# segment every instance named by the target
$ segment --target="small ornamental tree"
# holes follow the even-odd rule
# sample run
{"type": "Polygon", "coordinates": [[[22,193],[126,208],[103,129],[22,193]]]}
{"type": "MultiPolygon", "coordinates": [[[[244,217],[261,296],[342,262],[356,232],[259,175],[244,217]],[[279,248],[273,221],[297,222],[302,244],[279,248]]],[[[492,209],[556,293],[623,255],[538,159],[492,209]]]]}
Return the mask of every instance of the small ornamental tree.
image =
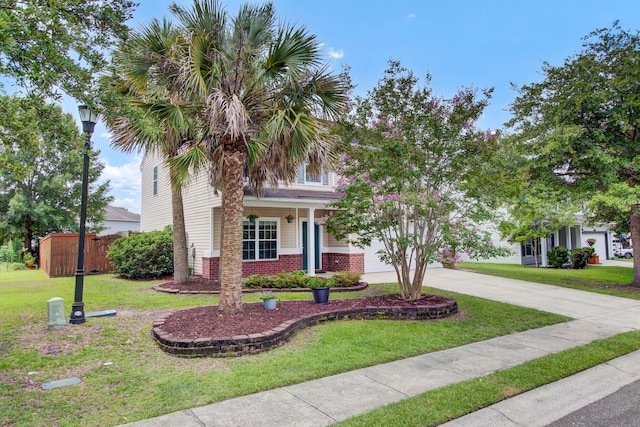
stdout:
{"type": "Polygon", "coordinates": [[[499,144],[497,136],[489,131],[483,132],[476,129],[475,123],[487,104],[491,90],[483,91],[481,97],[472,89],[462,89],[451,99],[436,98],[429,87],[419,87],[417,78],[397,62],[391,61],[383,79],[364,99],[358,98],[354,112],[340,128],[346,147],[338,172],[342,177],[336,184],[343,197],[328,205],[331,213],[320,220],[337,239],[347,239],[358,247],[366,247],[379,240],[384,247],[379,253],[381,260],[393,266],[396,272],[402,297],[408,299],[419,299],[427,265],[446,250],[455,254],[466,252],[470,255],[489,256],[504,254],[504,250],[491,246],[488,230],[484,232],[474,226],[489,220],[497,201],[489,183],[493,183],[493,191],[501,187],[494,171],[503,169],[488,166],[499,144]]]}

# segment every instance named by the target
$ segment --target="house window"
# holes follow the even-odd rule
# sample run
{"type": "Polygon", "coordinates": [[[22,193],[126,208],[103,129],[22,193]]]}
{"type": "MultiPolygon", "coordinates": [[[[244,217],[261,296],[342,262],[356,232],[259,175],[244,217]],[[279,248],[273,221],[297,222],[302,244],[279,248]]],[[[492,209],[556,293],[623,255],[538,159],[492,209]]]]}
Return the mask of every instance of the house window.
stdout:
{"type": "MultiPolygon", "coordinates": [[[[534,256],[534,241],[529,239],[526,243],[522,245],[522,255],[525,256],[534,256]]],[[[538,254],[539,254],[540,250],[540,240],[536,238],[535,242],[538,254]]]]}
{"type": "Polygon", "coordinates": [[[258,219],[253,223],[247,220],[243,220],[243,260],[264,260],[277,259],[278,254],[277,249],[278,244],[277,221],[273,220],[262,220],[258,219]]]}
{"type": "Polygon", "coordinates": [[[305,163],[299,165],[298,170],[298,182],[301,183],[317,185],[328,185],[328,174],[323,172],[314,174],[307,170],[305,163]]]}
{"type": "Polygon", "coordinates": [[[153,170],[153,195],[157,195],[158,191],[158,168],[156,165],[153,170]]]}

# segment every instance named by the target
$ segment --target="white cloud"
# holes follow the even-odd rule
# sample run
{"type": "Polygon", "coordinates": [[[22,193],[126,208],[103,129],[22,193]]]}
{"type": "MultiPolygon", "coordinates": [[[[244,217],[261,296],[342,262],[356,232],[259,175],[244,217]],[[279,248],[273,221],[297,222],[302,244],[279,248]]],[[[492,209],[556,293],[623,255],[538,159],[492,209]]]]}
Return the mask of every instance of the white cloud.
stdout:
{"type": "Polygon", "coordinates": [[[99,180],[101,182],[110,180],[110,195],[114,196],[113,205],[123,207],[133,212],[140,213],[141,177],[140,166],[142,155],[138,155],[132,162],[117,166],[111,165],[108,159],[102,159],[105,165],[99,180]]]}
{"type": "Polygon", "coordinates": [[[103,159],[105,166],[100,177],[100,181],[110,180],[110,187],[114,190],[125,192],[132,195],[139,195],[141,187],[141,175],[140,168],[141,156],[137,156],[134,161],[120,166],[114,166],[109,163],[108,159],[103,159]]]}
{"type": "Polygon", "coordinates": [[[340,59],[344,57],[344,52],[341,50],[337,50],[337,51],[332,48],[329,48],[329,56],[334,59],[340,59]]]}
{"type": "Polygon", "coordinates": [[[325,45],[325,43],[321,42],[317,45],[319,49],[323,48],[325,45]]]}
{"type": "Polygon", "coordinates": [[[413,13],[409,13],[411,14],[407,15],[407,19],[415,19],[416,17],[417,16],[413,13]]]}

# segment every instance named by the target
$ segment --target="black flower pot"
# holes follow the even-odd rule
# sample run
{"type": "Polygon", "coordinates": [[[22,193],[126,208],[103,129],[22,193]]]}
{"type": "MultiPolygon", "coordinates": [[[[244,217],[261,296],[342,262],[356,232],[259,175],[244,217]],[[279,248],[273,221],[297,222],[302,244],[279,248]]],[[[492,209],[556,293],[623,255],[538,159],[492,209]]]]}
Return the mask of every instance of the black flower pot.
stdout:
{"type": "Polygon", "coordinates": [[[314,302],[320,304],[326,304],[328,303],[329,295],[329,289],[331,288],[325,287],[322,287],[318,288],[312,288],[313,295],[314,299],[314,302]]]}

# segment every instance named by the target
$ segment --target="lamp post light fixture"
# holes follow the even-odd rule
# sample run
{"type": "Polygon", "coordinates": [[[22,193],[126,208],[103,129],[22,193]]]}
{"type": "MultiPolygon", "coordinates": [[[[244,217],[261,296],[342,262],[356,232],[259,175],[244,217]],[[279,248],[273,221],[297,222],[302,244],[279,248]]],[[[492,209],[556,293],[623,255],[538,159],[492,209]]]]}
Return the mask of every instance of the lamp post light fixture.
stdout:
{"type": "Polygon", "coordinates": [[[89,152],[91,148],[91,137],[93,133],[99,116],[86,105],[80,105],[78,108],[83,127],[83,131],[86,135],[84,154],[82,182],[81,205],[80,221],[78,255],[78,261],[75,276],[75,294],[70,319],[70,324],[81,324],[86,322],[84,308],[83,296],[84,274],[84,254],[85,232],[86,215],[88,192],[89,152]]]}

